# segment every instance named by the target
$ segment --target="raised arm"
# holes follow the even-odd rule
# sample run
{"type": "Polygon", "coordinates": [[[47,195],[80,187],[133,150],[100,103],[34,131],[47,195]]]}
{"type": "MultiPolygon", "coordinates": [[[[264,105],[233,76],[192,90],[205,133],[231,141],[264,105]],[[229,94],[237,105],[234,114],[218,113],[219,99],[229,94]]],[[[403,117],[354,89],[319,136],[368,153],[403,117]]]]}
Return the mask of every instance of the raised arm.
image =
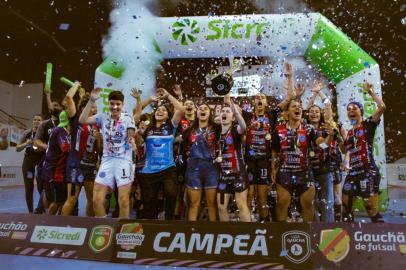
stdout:
{"type": "Polygon", "coordinates": [[[233,112],[235,118],[236,118],[238,125],[237,130],[239,134],[244,134],[246,129],[246,123],[241,113],[240,109],[237,105],[236,106],[232,100],[230,100],[231,106],[231,108],[233,112]]]}
{"type": "Polygon", "coordinates": [[[96,122],[96,116],[89,116],[92,106],[94,105],[96,101],[100,96],[101,88],[96,88],[91,91],[89,100],[86,105],[81,114],[79,117],[79,123],[82,124],[95,124],[96,122]]]}
{"type": "Polygon", "coordinates": [[[142,100],[141,103],[141,108],[142,110],[146,107],[152,103],[157,101],[158,100],[156,96],[154,95],[153,95],[149,97],[145,100],[142,100]]]}
{"type": "Polygon", "coordinates": [[[296,93],[294,92],[293,85],[293,71],[292,67],[290,63],[286,62],[284,68],[284,74],[286,78],[286,82],[287,94],[286,96],[277,106],[284,110],[286,109],[288,105],[291,100],[296,98],[296,93]]]}
{"type": "Polygon", "coordinates": [[[140,93],[141,93],[139,89],[135,88],[133,88],[131,94],[131,96],[135,98],[136,102],[136,106],[134,110],[134,115],[133,115],[135,123],[136,124],[138,124],[140,120],[142,111],[142,104],[140,93]]]}
{"type": "Polygon", "coordinates": [[[74,99],[73,98],[81,86],[81,83],[77,81],[75,81],[73,85],[68,91],[66,95],[66,97],[70,98],[74,99]]]}
{"type": "Polygon", "coordinates": [[[324,117],[326,121],[332,120],[333,117],[332,104],[330,100],[323,92],[324,91],[319,91],[319,93],[318,93],[320,97],[321,98],[324,105],[324,117]]]}
{"type": "Polygon", "coordinates": [[[181,88],[182,87],[178,84],[175,84],[174,87],[174,92],[177,97],[177,98],[179,101],[183,101],[183,94],[181,88]]]}
{"type": "Polygon", "coordinates": [[[381,98],[374,92],[374,88],[373,85],[367,82],[367,83],[364,84],[364,87],[377,105],[377,107],[376,111],[372,114],[371,118],[374,122],[378,122],[381,117],[383,114],[386,108],[386,106],[381,98]]]}
{"type": "Polygon", "coordinates": [[[77,81],[75,81],[74,85],[71,87],[66,95],[67,109],[69,117],[73,117],[76,113],[76,106],[73,99],[76,93],[80,87],[81,85],[81,83],[77,81]]]}
{"type": "Polygon", "coordinates": [[[53,91],[49,90],[51,91],[43,91],[45,92],[47,105],[49,111],[52,111],[53,110],[53,106],[51,98],[51,92],[53,91]]]}
{"type": "Polygon", "coordinates": [[[171,120],[173,125],[173,126],[177,127],[181,119],[184,112],[184,106],[174,97],[166,90],[163,88],[158,88],[157,91],[157,95],[170,101],[172,104],[174,108],[174,113],[171,120]]]}

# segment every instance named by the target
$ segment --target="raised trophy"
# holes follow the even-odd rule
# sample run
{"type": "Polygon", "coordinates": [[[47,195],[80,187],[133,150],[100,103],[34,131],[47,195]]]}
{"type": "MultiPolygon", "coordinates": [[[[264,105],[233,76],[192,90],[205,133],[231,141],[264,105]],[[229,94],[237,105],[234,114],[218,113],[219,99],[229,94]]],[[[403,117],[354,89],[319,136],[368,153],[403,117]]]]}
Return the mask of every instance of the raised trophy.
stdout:
{"type": "Polygon", "coordinates": [[[239,70],[243,64],[243,63],[242,59],[232,59],[231,57],[230,61],[231,65],[230,64],[230,69],[225,72],[218,73],[214,75],[211,80],[211,85],[213,92],[217,94],[223,96],[229,93],[233,85],[233,79],[232,74],[239,70]]]}

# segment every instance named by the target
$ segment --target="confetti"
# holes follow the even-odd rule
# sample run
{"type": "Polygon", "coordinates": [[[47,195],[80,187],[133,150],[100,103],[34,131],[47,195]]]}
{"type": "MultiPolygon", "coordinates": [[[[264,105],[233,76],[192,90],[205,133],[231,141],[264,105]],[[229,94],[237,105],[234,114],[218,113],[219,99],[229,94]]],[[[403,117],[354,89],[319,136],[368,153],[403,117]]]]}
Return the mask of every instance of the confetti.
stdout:
{"type": "Polygon", "coordinates": [[[69,23],[61,23],[59,26],[59,30],[62,30],[67,31],[69,29],[70,25],[69,23]]]}

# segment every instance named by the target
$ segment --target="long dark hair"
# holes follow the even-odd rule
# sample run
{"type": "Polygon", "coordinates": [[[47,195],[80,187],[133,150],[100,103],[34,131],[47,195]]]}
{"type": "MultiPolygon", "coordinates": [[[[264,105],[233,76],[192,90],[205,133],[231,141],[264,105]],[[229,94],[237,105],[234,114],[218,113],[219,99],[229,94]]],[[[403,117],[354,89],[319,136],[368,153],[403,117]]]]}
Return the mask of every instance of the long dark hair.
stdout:
{"type": "Polygon", "coordinates": [[[199,119],[197,117],[197,112],[198,108],[202,105],[206,105],[209,109],[210,115],[208,119],[208,127],[211,126],[213,126],[215,124],[214,121],[214,113],[212,109],[210,107],[208,103],[203,102],[203,103],[198,104],[196,110],[196,117],[194,122],[192,123],[191,127],[194,131],[195,130],[199,127],[199,119]]]}
{"type": "Polygon", "coordinates": [[[311,108],[316,107],[320,110],[320,116],[319,125],[321,125],[325,123],[324,114],[324,110],[322,108],[315,104],[313,104],[313,105],[309,107],[306,113],[305,118],[306,121],[309,125],[310,123],[309,112],[311,108]]]}
{"type": "Polygon", "coordinates": [[[158,108],[163,106],[167,110],[168,116],[168,121],[171,121],[173,114],[173,113],[169,105],[167,104],[162,104],[158,106],[157,106],[155,110],[153,112],[151,116],[151,125],[150,123],[149,127],[155,127],[156,125],[156,120],[155,115],[156,111],[158,108]]]}

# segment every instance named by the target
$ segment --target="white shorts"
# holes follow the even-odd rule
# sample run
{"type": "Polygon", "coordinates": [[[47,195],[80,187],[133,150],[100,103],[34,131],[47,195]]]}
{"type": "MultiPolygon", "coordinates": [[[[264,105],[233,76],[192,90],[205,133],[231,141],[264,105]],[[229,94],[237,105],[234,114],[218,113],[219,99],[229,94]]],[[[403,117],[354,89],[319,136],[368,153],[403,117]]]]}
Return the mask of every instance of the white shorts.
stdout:
{"type": "Polygon", "coordinates": [[[132,162],[124,159],[110,158],[102,158],[102,161],[98,173],[96,177],[95,182],[109,187],[114,191],[114,188],[130,184],[135,180],[133,179],[135,166],[132,162]]]}

